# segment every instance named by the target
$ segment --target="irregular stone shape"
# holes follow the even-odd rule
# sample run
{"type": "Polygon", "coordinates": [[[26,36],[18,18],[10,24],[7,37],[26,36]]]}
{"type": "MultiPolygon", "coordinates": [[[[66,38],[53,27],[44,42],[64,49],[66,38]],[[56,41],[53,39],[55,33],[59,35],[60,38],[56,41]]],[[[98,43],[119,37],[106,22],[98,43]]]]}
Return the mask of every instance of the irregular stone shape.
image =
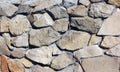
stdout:
{"type": "Polygon", "coordinates": [[[7,59],[8,66],[11,72],[17,72],[15,71],[20,72],[24,72],[25,70],[24,66],[22,66],[24,65],[20,63],[20,61],[13,59],[9,59],[8,61],[7,59]]]}
{"type": "Polygon", "coordinates": [[[10,52],[7,46],[4,38],[0,36],[0,55],[5,54],[3,55],[8,55],[9,57],[10,53],[10,52]]]}
{"type": "Polygon", "coordinates": [[[17,7],[9,3],[1,2],[0,3],[0,15],[11,16],[19,9],[17,7]]]}
{"type": "Polygon", "coordinates": [[[114,47],[107,51],[106,54],[113,56],[117,56],[120,57],[120,45],[118,45],[114,47]]]}
{"type": "Polygon", "coordinates": [[[34,14],[34,21],[33,25],[36,27],[42,27],[47,26],[51,26],[55,23],[54,22],[50,16],[46,13],[42,14],[34,14]]]}
{"type": "Polygon", "coordinates": [[[9,26],[10,22],[9,18],[5,17],[7,16],[2,16],[0,20],[0,32],[9,32],[9,26]]]}
{"type": "Polygon", "coordinates": [[[29,34],[25,33],[21,35],[16,37],[13,37],[11,41],[12,44],[17,47],[28,47],[29,43],[28,45],[28,35],[29,34]]]}
{"type": "Polygon", "coordinates": [[[117,11],[112,14],[112,16],[111,16],[105,20],[104,21],[98,33],[98,35],[120,35],[120,24],[119,26],[120,20],[119,21],[120,17],[120,10],[118,8],[117,11]]]}
{"type": "MultiPolygon", "coordinates": [[[[91,4],[89,12],[89,15],[92,17],[101,17],[105,18],[110,16],[114,10],[115,8],[116,7],[102,2],[98,3],[95,3],[91,4]]],[[[96,1],[97,0],[95,0],[95,1],[96,1]]]]}
{"type": "Polygon", "coordinates": [[[26,57],[32,60],[33,61],[44,64],[50,64],[51,60],[53,59],[52,55],[54,55],[61,54],[60,50],[55,47],[57,46],[53,45],[49,45],[51,46],[46,47],[48,46],[42,46],[41,48],[31,49],[26,52],[26,57]]]}
{"type": "Polygon", "coordinates": [[[77,5],[78,1],[79,0],[63,0],[63,6],[67,8],[77,5]]]}
{"type": "Polygon", "coordinates": [[[13,51],[11,53],[12,56],[15,57],[20,58],[24,57],[27,50],[23,48],[17,48],[13,49],[13,51]]]}
{"type": "Polygon", "coordinates": [[[75,17],[71,19],[73,20],[72,21],[71,25],[74,27],[79,28],[77,29],[87,31],[93,33],[97,33],[100,27],[101,27],[102,21],[100,18],[96,19],[95,19],[88,17],[75,17]]]}
{"type": "Polygon", "coordinates": [[[104,56],[102,57],[98,57],[94,58],[84,59],[82,63],[83,68],[85,71],[86,72],[119,72],[119,64],[117,60],[117,58],[110,57],[104,56]]]}
{"type": "Polygon", "coordinates": [[[9,3],[16,4],[20,4],[21,2],[21,0],[0,0],[0,2],[9,3]]]}
{"type": "Polygon", "coordinates": [[[63,18],[61,19],[55,20],[55,22],[52,27],[57,31],[60,32],[66,32],[68,29],[69,20],[67,18],[63,18]]]}
{"type": "Polygon", "coordinates": [[[59,71],[56,72],[83,72],[82,68],[79,63],[74,63],[74,64],[67,67],[59,71]]]}
{"type": "Polygon", "coordinates": [[[79,3],[84,4],[82,5],[89,6],[90,5],[90,1],[88,0],[79,0],[79,3]]]}
{"type": "Polygon", "coordinates": [[[60,6],[56,5],[58,6],[54,6],[48,9],[47,9],[54,17],[52,18],[56,19],[69,17],[68,16],[66,9],[64,7],[60,6]]]}
{"type": "Polygon", "coordinates": [[[19,35],[27,31],[29,31],[31,26],[26,16],[20,15],[19,15],[15,16],[15,17],[11,19],[11,22],[9,28],[12,35],[19,35]]]}
{"type": "Polygon", "coordinates": [[[53,30],[53,29],[49,27],[47,28],[40,29],[38,30],[32,29],[30,32],[30,44],[33,45],[37,46],[48,45],[54,42],[60,38],[60,34],[53,30]]]}
{"type": "Polygon", "coordinates": [[[28,5],[20,5],[19,4],[17,13],[28,13],[32,12],[32,8],[28,5]]]}
{"type": "Polygon", "coordinates": [[[119,7],[120,7],[120,0],[108,0],[108,3],[115,5],[119,7]]]}
{"type": "Polygon", "coordinates": [[[89,0],[92,2],[99,2],[104,0],[89,0]]]}
{"type": "Polygon", "coordinates": [[[29,72],[56,72],[54,70],[48,67],[42,67],[38,65],[33,66],[31,67],[29,72]]]}
{"type": "Polygon", "coordinates": [[[32,62],[26,59],[27,58],[23,58],[18,60],[26,67],[32,67],[33,66],[32,62]]]}
{"type": "Polygon", "coordinates": [[[91,45],[86,47],[85,47],[82,49],[78,50],[74,52],[75,57],[76,57],[80,60],[82,58],[86,58],[93,57],[100,56],[104,54],[102,49],[97,45],[91,45]]]}
{"type": "Polygon", "coordinates": [[[51,63],[51,67],[57,70],[63,69],[64,68],[70,65],[71,64],[75,63],[74,62],[73,56],[71,54],[67,54],[65,53],[60,55],[59,55],[53,59],[51,63]]]}
{"type": "Polygon", "coordinates": [[[101,43],[101,46],[106,48],[110,48],[115,46],[120,43],[120,37],[107,36],[106,35],[101,43]]]}
{"type": "Polygon", "coordinates": [[[93,34],[91,37],[90,42],[89,40],[89,45],[99,45],[102,40],[102,37],[96,36],[96,34],[93,34]]]}
{"type": "Polygon", "coordinates": [[[83,5],[79,5],[77,6],[73,6],[75,7],[68,8],[68,13],[73,16],[86,16],[87,14],[88,9],[84,6],[83,5]]]}
{"type": "Polygon", "coordinates": [[[58,46],[62,49],[71,50],[71,51],[79,49],[85,46],[87,46],[88,42],[90,38],[90,34],[89,34],[85,32],[77,31],[72,30],[70,31],[69,31],[67,35],[63,36],[62,39],[59,40],[57,44],[58,44],[58,46]]]}
{"type": "Polygon", "coordinates": [[[9,72],[8,69],[7,64],[7,60],[6,56],[2,55],[1,58],[1,64],[2,62],[1,67],[1,71],[4,72],[9,72]]]}

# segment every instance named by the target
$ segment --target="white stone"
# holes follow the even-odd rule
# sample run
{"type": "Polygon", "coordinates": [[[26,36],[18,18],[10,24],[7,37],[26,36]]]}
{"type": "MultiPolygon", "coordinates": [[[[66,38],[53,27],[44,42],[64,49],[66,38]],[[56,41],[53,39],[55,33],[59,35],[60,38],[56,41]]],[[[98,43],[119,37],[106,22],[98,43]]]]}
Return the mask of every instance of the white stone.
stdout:
{"type": "Polygon", "coordinates": [[[8,3],[19,4],[21,3],[21,0],[0,0],[0,2],[8,3]]]}
{"type": "Polygon", "coordinates": [[[90,1],[88,0],[79,0],[79,3],[84,4],[82,5],[89,6],[90,5],[90,1]]]}

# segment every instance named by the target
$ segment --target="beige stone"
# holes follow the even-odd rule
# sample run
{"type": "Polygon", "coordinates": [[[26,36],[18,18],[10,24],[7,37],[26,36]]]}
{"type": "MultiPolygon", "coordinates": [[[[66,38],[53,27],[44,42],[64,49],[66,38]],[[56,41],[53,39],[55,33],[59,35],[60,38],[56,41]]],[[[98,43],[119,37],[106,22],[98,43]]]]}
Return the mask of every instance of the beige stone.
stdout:
{"type": "Polygon", "coordinates": [[[25,58],[22,58],[18,60],[26,67],[32,67],[33,66],[32,62],[25,58]]]}
{"type": "Polygon", "coordinates": [[[120,5],[120,0],[108,0],[109,3],[115,5],[119,7],[120,5]]]}

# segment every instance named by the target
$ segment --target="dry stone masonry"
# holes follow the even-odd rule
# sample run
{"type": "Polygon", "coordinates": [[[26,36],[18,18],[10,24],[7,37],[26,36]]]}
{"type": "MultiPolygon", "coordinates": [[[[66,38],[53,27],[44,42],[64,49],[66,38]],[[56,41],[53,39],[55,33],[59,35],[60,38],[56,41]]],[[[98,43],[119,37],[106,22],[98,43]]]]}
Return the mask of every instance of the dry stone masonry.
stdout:
{"type": "Polygon", "coordinates": [[[120,72],[120,0],[0,0],[0,72],[120,72]]]}

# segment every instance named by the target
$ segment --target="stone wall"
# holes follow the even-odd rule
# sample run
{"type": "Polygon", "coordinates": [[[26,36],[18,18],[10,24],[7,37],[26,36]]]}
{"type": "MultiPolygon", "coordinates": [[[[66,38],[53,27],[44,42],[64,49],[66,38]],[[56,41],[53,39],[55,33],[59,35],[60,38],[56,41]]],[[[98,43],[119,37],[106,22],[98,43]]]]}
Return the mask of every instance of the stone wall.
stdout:
{"type": "Polygon", "coordinates": [[[120,0],[0,0],[0,68],[0,72],[120,72],[120,17],[120,0]]]}

